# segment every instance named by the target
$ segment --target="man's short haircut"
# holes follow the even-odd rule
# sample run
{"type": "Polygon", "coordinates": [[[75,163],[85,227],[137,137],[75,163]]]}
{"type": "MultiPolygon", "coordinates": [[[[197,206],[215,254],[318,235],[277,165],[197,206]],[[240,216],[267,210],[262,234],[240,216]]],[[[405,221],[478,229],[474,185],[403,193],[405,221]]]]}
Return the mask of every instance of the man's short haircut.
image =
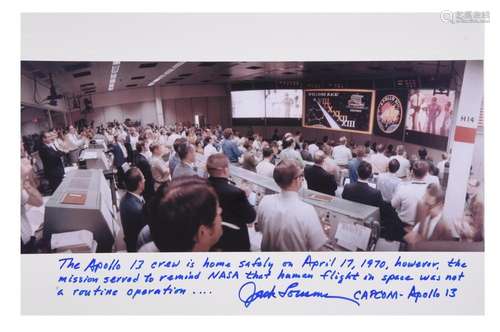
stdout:
{"type": "Polygon", "coordinates": [[[377,152],[382,153],[384,152],[385,148],[383,144],[378,144],[376,148],[377,152]]]}
{"type": "Polygon", "coordinates": [[[327,156],[326,155],[324,151],[320,150],[319,150],[315,152],[313,158],[314,162],[319,165],[323,164],[323,163],[327,156]]]}
{"type": "Polygon", "coordinates": [[[274,169],[273,174],[274,181],[276,182],[281,189],[285,189],[289,187],[292,183],[301,173],[301,169],[299,165],[296,160],[290,159],[286,159],[279,162],[274,169]]]}
{"type": "Polygon", "coordinates": [[[225,139],[229,139],[233,134],[233,130],[230,128],[225,128],[223,132],[223,135],[225,139]]]}
{"type": "Polygon", "coordinates": [[[285,189],[289,187],[297,177],[300,175],[301,169],[296,161],[292,159],[285,159],[280,162],[274,169],[273,173],[273,177],[275,181],[281,189],[285,189]]]}
{"type": "Polygon", "coordinates": [[[163,197],[159,201],[157,206],[152,206],[151,213],[149,217],[149,221],[153,240],[158,249],[163,252],[187,252],[192,250],[196,242],[195,238],[201,226],[213,227],[215,218],[217,213],[217,195],[213,188],[204,180],[197,177],[187,177],[174,180],[166,189],[163,193],[163,197]]]}
{"type": "Polygon", "coordinates": [[[173,144],[173,148],[176,153],[178,153],[178,149],[180,145],[188,141],[187,140],[187,139],[183,137],[175,139],[173,144]]]}
{"type": "Polygon", "coordinates": [[[267,147],[262,150],[263,156],[263,158],[266,158],[272,156],[273,152],[272,148],[268,147],[267,147]]]}
{"type": "Polygon", "coordinates": [[[366,148],[365,148],[361,146],[360,146],[356,149],[355,153],[357,158],[361,159],[365,157],[366,152],[366,148]]]}
{"type": "Polygon", "coordinates": [[[183,160],[186,158],[190,151],[194,150],[194,149],[190,143],[186,141],[185,142],[181,142],[181,143],[178,147],[178,148],[177,152],[180,159],[183,160]]]}
{"type": "Polygon", "coordinates": [[[398,171],[400,167],[400,164],[398,160],[393,158],[394,159],[391,159],[388,165],[388,168],[390,173],[394,173],[398,171]]]}
{"type": "Polygon", "coordinates": [[[124,178],[125,186],[127,190],[127,191],[134,192],[138,189],[140,183],[144,178],[144,177],[140,169],[136,167],[132,167],[125,173],[124,178]]]}
{"type": "Polygon", "coordinates": [[[418,151],[418,154],[421,159],[426,159],[427,155],[427,151],[426,149],[422,147],[422,149],[421,147],[418,151]]]}
{"type": "Polygon", "coordinates": [[[160,144],[158,143],[154,143],[150,145],[150,149],[151,153],[153,153],[154,155],[155,150],[159,149],[160,148],[160,144]]]}
{"type": "Polygon", "coordinates": [[[428,162],[420,160],[418,161],[416,161],[413,166],[413,172],[415,177],[419,179],[423,178],[428,172],[429,168],[428,162]]]}
{"type": "Polygon", "coordinates": [[[426,190],[427,190],[428,195],[429,195],[435,198],[435,202],[436,204],[443,203],[445,198],[445,194],[441,187],[434,183],[432,183],[428,185],[426,190]]]}
{"type": "Polygon", "coordinates": [[[229,167],[229,160],[227,156],[225,154],[221,153],[217,153],[210,155],[206,163],[207,172],[212,176],[219,174],[226,168],[229,167]]]}
{"type": "Polygon", "coordinates": [[[359,178],[363,180],[365,180],[369,178],[372,174],[372,168],[371,164],[365,161],[361,161],[359,165],[357,170],[359,178]]]}
{"type": "Polygon", "coordinates": [[[343,136],[339,138],[339,142],[341,145],[345,145],[347,141],[346,137],[343,136]]]}
{"type": "Polygon", "coordinates": [[[396,147],[396,151],[397,155],[401,155],[401,156],[405,153],[405,149],[403,145],[399,145],[396,147]]]}
{"type": "Polygon", "coordinates": [[[139,140],[136,144],[136,149],[138,153],[140,153],[145,152],[146,148],[145,147],[145,142],[143,140],[139,140]]]}
{"type": "Polygon", "coordinates": [[[292,146],[295,141],[293,137],[291,136],[290,136],[286,138],[285,137],[282,143],[283,149],[285,149],[291,146],[292,146]]]}

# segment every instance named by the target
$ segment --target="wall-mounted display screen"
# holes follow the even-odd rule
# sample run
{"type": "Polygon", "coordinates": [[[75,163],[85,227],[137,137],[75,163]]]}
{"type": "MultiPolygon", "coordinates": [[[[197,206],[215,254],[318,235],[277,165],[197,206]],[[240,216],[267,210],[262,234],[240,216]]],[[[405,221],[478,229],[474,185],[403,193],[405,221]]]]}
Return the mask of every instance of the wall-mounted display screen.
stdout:
{"type": "Polygon", "coordinates": [[[274,90],[265,90],[265,96],[266,118],[302,118],[302,105],[303,91],[298,89],[276,89],[274,90]]]}
{"type": "Polygon", "coordinates": [[[310,127],[335,130],[355,132],[371,134],[372,130],[372,121],[375,98],[375,90],[329,89],[315,89],[313,90],[305,90],[305,108],[303,120],[304,127],[310,127]]]}
{"type": "Polygon", "coordinates": [[[251,90],[249,91],[231,91],[232,117],[234,118],[265,118],[265,101],[264,90],[251,90]]]}
{"type": "Polygon", "coordinates": [[[406,122],[405,141],[411,143],[423,145],[442,150],[446,150],[454,109],[455,92],[450,90],[448,94],[433,94],[433,90],[414,89],[409,92],[407,107],[406,122]]]}

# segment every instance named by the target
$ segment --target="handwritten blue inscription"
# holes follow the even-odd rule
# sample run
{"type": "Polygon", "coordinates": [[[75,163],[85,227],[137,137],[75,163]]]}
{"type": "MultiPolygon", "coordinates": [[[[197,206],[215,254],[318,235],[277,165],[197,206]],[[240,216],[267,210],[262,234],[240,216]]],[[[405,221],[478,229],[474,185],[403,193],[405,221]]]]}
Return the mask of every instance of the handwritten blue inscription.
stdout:
{"type": "Polygon", "coordinates": [[[234,294],[234,298],[225,299],[239,303],[245,308],[252,308],[264,302],[279,301],[295,302],[333,300],[344,305],[358,307],[367,302],[404,302],[414,304],[423,304],[446,299],[453,300],[461,295],[460,286],[467,277],[469,264],[460,257],[451,257],[439,260],[410,258],[400,255],[390,259],[383,257],[350,257],[346,255],[324,254],[307,254],[281,259],[268,255],[251,254],[244,259],[231,257],[201,256],[168,260],[161,260],[126,257],[107,259],[90,258],[86,259],[75,256],[59,258],[55,292],[56,297],[124,297],[133,301],[142,301],[152,297],[174,298],[193,296],[226,296],[228,289],[234,294]]]}

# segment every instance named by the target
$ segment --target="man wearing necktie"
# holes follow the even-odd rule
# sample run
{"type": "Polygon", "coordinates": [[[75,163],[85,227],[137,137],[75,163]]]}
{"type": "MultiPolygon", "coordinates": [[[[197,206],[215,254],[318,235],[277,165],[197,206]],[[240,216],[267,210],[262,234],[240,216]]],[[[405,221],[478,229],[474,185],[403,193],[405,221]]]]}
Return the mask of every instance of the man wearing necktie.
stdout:
{"type": "Polygon", "coordinates": [[[61,157],[65,154],[55,148],[54,139],[50,132],[43,132],[41,135],[42,143],[39,149],[39,155],[42,161],[44,170],[45,177],[47,178],[52,193],[56,190],[60,183],[61,183],[65,173],[63,163],[61,157]]]}

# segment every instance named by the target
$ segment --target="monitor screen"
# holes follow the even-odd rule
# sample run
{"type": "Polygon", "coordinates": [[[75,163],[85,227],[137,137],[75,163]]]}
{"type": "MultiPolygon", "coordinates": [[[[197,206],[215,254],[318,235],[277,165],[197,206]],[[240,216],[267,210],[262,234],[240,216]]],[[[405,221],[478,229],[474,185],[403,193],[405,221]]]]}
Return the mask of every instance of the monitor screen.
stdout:
{"type": "Polygon", "coordinates": [[[303,90],[286,89],[281,90],[265,90],[265,96],[266,118],[302,118],[302,106],[303,90]]]}
{"type": "Polygon", "coordinates": [[[265,118],[265,103],[264,90],[252,90],[250,91],[231,91],[232,117],[234,118],[265,118]]]}
{"type": "Polygon", "coordinates": [[[454,91],[450,91],[448,95],[442,94],[437,94],[433,95],[433,90],[411,90],[409,94],[406,119],[406,131],[410,130],[433,135],[448,136],[450,128],[454,105],[455,94],[454,91]]]}

